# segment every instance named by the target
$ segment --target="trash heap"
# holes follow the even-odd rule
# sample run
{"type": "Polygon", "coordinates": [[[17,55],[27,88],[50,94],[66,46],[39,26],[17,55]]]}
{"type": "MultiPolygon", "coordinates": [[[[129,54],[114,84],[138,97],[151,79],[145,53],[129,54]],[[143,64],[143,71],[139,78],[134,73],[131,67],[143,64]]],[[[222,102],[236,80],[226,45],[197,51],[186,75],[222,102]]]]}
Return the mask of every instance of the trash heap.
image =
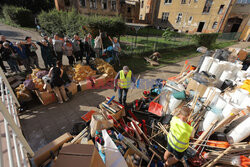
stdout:
{"type": "MultiPolygon", "coordinates": [[[[96,88],[100,88],[104,86],[109,82],[113,81],[113,79],[116,73],[112,66],[105,62],[101,59],[96,61],[98,62],[93,62],[92,66],[78,64],[73,67],[67,65],[63,66],[64,73],[63,78],[65,82],[65,87],[67,95],[70,97],[78,92],[83,91],[90,89],[96,88]],[[101,63],[105,70],[96,69],[96,67],[101,67],[101,63]]],[[[33,100],[33,97],[37,97],[43,105],[46,105],[57,102],[57,99],[50,85],[50,79],[51,79],[48,75],[48,71],[44,70],[37,69],[33,69],[31,74],[27,75],[24,81],[20,82],[18,87],[14,87],[18,99],[20,103],[27,103],[33,100]]]]}
{"type": "MultiPolygon", "coordinates": [[[[71,133],[66,135],[67,140],[60,141],[58,148],[62,146],[57,158],[53,160],[52,166],[76,166],[83,163],[90,166],[120,166],[124,167],[155,166],[163,166],[164,160],[163,156],[167,146],[167,136],[170,126],[170,122],[173,116],[178,114],[178,110],[183,106],[188,106],[192,111],[188,119],[188,124],[194,128],[192,136],[187,150],[182,161],[177,163],[189,166],[213,166],[216,164],[223,166],[249,166],[250,162],[250,145],[249,141],[250,131],[250,109],[249,105],[250,99],[250,67],[247,71],[241,70],[243,66],[238,54],[222,50],[209,51],[204,47],[200,50],[204,53],[198,66],[191,66],[187,60],[177,76],[166,79],[158,79],[152,84],[150,90],[142,90],[142,97],[134,101],[126,107],[123,106],[112,98],[107,97],[106,100],[99,105],[99,109],[95,111],[90,111],[81,117],[82,121],[74,126],[71,133]],[[93,147],[88,162],[82,158],[75,159],[64,154],[68,147],[73,148],[79,148],[76,150],[71,149],[70,155],[76,157],[88,155],[83,150],[90,146],[93,147]]],[[[144,82],[137,82],[137,87],[141,87],[144,82]]],[[[40,159],[38,155],[35,159],[40,159]]],[[[48,152],[52,150],[47,149],[48,152]]]]}

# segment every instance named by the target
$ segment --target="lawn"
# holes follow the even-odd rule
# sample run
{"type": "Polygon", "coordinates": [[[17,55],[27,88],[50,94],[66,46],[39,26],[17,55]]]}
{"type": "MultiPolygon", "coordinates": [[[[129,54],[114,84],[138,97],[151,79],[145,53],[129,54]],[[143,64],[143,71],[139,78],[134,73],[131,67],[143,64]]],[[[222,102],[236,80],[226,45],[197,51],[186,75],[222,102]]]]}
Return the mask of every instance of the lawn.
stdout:
{"type": "MultiPolygon", "coordinates": [[[[196,52],[197,46],[190,40],[181,40],[177,39],[174,41],[168,41],[162,38],[160,38],[150,37],[149,40],[145,40],[145,37],[138,37],[137,40],[137,46],[132,51],[131,43],[128,43],[133,41],[133,38],[130,38],[122,37],[121,40],[123,50],[128,54],[127,56],[123,56],[120,58],[121,62],[121,65],[127,65],[131,68],[132,68],[134,73],[138,73],[157,68],[165,66],[169,64],[175,63],[200,55],[200,53],[196,52]],[[150,66],[144,59],[145,56],[148,56],[153,53],[154,49],[154,48],[161,53],[160,66],[154,67],[150,66]],[[123,47],[128,47],[126,48],[123,47]]],[[[227,47],[237,43],[238,42],[232,41],[222,41],[218,40],[215,45],[212,46],[211,49],[219,49],[227,47]]],[[[120,67],[115,68],[118,70],[119,68],[120,67]]]]}

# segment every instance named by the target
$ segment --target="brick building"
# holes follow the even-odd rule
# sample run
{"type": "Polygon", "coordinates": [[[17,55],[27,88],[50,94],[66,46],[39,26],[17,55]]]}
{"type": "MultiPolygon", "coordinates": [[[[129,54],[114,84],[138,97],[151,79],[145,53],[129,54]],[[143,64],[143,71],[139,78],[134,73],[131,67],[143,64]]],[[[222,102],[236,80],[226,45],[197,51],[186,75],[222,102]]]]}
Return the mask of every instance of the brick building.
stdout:
{"type": "Polygon", "coordinates": [[[140,12],[139,17],[140,23],[144,23],[149,24],[156,27],[163,28],[170,27],[180,32],[193,33],[200,32],[204,33],[221,32],[248,32],[245,36],[249,34],[249,23],[248,25],[250,14],[250,0],[140,0],[140,12]]]}
{"type": "Polygon", "coordinates": [[[124,18],[126,22],[133,23],[138,23],[139,17],[139,0],[55,0],[55,5],[58,10],[67,10],[72,8],[73,7],[77,9],[80,13],[87,15],[96,15],[94,14],[100,15],[113,16],[120,15],[124,18]]]}

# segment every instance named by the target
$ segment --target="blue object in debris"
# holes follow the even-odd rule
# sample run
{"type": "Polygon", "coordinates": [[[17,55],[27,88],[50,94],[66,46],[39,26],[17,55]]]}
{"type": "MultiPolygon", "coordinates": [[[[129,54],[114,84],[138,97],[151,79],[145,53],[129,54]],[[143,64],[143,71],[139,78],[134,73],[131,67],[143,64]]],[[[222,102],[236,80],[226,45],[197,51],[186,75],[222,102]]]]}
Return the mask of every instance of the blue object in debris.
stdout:
{"type": "Polygon", "coordinates": [[[113,101],[111,100],[114,100],[115,96],[110,97],[112,98],[105,104],[109,104],[113,101]]]}

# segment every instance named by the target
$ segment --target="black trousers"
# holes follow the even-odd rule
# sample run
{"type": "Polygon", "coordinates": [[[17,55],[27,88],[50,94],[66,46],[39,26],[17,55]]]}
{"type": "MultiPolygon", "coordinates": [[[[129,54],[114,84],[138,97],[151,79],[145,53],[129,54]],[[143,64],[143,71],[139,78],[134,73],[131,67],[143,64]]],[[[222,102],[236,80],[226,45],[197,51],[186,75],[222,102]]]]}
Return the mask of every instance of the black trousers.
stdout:
{"type": "Polygon", "coordinates": [[[7,71],[3,63],[3,61],[0,57],[0,65],[3,71],[6,72],[7,72],[7,71]]]}
{"type": "Polygon", "coordinates": [[[80,60],[82,63],[83,59],[83,55],[81,51],[76,51],[78,52],[74,52],[74,54],[77,62],[78,61],[80,60]]]}
{"type": "Polygon", "coordinates": [[[63,52],[55,52],[57,59],[57,61],[61,61],[62,63],[62,60],[63,52]]]}
{"type": "Polygon", "coordinates": [[[73,66],[74,62],[74,57],[72,56],[67,56],[68,60],[70,65],[73,66]]]}

